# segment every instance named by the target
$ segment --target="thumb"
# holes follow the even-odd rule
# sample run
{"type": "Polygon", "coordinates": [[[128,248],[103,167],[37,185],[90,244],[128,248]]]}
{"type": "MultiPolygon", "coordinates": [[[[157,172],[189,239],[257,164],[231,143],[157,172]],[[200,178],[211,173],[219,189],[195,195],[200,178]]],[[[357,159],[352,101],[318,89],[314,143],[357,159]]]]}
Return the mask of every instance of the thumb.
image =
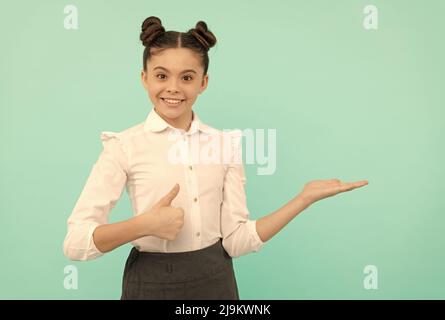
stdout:
{"type": "Polygon", "coordinates": [[[157,204],[158,207],[166,206],[170,206],[172,201],[177,195],[178,194],[180,189],[179,184],[175,184],[175,186],[162,198],[161,198],[157,204]]]}

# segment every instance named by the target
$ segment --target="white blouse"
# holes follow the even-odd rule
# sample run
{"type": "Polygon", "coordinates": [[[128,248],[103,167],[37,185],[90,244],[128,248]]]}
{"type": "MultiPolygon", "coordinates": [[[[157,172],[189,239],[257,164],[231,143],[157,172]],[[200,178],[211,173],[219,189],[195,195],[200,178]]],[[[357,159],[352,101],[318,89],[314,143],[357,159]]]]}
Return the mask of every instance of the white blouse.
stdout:
{"type": "Polygon", "coordinates": [[[255,220],[249,220],[249,212],[247,207],[244,186],[246,181],[242,160],[241,130],[221,131],[202,123],[194,111],[190,129],[187,131],[175,128],[162,119],[153,107],[144,122],[119,132],[101,132],[103,149],[92,169],[78,200],[67,222],[68,228],[63,247],[65,255],[72,260],[89,260],[104,255],[96,248],[92,235],[97,226],[108,223],[109,214],[121,196],[125,186],[131,202],[134,216],[146,212],[178,183],[181,189],[170,205],[184,209],[184,225],[175,239],[171,241],[152,236],[145,236],[131,242],[139,251],[154,252],[180,252],[197,250],[210,246],[222,238],[223,247],[231,257],[237,257],[260,249],[264,244],[258,236],[255,220]]]}

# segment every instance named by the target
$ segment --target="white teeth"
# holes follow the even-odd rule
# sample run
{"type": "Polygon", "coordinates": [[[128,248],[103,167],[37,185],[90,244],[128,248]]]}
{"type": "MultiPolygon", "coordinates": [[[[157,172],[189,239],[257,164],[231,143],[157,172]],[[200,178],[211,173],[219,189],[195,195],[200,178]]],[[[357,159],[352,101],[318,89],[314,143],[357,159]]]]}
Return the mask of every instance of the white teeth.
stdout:
{"type": "Polygon", "coordinates": [[[177,104],[181,102],[181,100],[176,100],[164,99],[164,101],[166,101],[168,103],[173,104],[177,104]]]}

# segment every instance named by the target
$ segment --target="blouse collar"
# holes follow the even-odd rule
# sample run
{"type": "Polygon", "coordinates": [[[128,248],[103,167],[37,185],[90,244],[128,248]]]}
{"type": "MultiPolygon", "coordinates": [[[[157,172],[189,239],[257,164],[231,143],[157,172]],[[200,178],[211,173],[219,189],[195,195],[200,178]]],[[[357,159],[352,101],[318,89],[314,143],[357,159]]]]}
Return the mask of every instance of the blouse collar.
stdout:
{"type": "MultiPolygon", "coordinates": [[[[154,107],[153,107],[147,117],[144,124],[144,129],[153,132],[160,132],[168,127],[174,130],[178,130],[185,131],[174,127],[168,123],[156,112],[154,107]]],[[[196,113],[192,109],[192,121],[188,134],[192,134],[198,131],[201,131],[205,133],[209,133],[210,128],[200,120],[196,113]]]]}

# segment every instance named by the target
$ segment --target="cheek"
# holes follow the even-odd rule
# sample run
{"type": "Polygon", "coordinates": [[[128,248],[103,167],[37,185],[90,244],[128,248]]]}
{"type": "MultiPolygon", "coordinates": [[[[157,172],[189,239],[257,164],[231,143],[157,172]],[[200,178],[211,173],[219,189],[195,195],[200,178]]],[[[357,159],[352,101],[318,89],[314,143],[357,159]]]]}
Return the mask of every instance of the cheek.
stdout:
{"type": "Polygon", "coordinates": [[[148,90],[149,95],[154,98],[158,97],[161,93],[162,92],[161,88],[157,85],[149,85],[148,90]]]}
{"type": "Polygon", "coordinates": [[[194,88],[189,88],[187,91],[187,95],[191,98],[195,98],[199,95],[200,91],[200,88],[198,87],[192,87],[194,88]]]}

